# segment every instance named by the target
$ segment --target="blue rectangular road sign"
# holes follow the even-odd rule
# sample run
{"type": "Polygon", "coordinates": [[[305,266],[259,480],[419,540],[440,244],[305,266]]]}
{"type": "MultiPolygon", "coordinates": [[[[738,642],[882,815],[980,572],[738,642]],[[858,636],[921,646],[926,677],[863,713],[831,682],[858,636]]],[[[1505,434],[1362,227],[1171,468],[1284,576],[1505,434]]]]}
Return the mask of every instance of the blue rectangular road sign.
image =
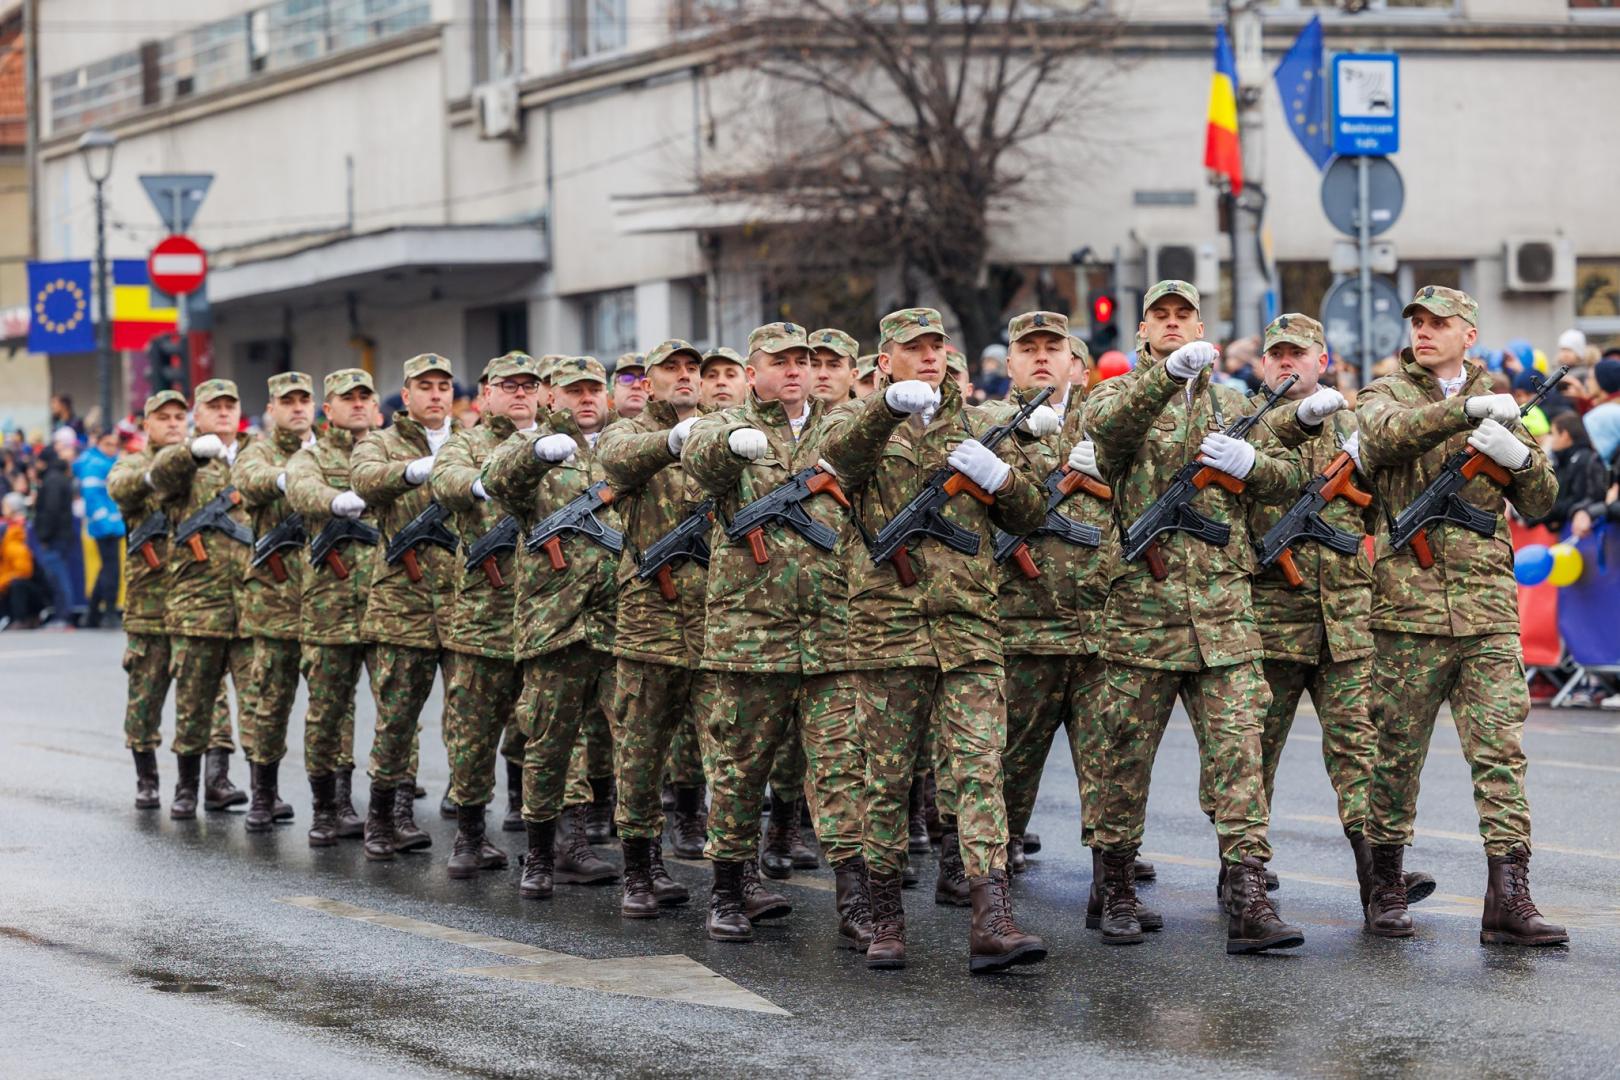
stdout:
{"type": "Polygon", "coordinates": [[[1332,129],[1334,151],[1340,155],[1387,156],[1399,150],[1399,59],[1395,53],[1344,53],[1333,57],[1333,106],[1332,129]]]}

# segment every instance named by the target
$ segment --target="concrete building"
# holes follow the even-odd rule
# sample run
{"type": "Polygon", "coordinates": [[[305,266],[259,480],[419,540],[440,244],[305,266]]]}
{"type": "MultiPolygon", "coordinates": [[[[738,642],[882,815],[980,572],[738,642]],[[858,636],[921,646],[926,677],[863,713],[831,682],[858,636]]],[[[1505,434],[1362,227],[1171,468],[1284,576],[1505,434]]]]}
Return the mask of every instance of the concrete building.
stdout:
{"type": "MultiPolygon", "coordinates": [[[[760,223],[747,207],[718,205],[691,192],[754,116],[724,64],[751,44],[749,5],[729,0],[205,0],[136,7],[119,0],[38,0],[40,103],[36,209],[42,258],[87,257],[94,241],[89,187],[74,150],[80,133],[98,124],[120,139],[110,188],[115,256],[142,256],[163,231],[137,180],[142,173],[212,172],[216,179],[191,232],[211,253],[212,371],[241,381],[249,408],[262,407],[265,376],[292,365],[314,373],[374,363],[386,386],[404,357],[430,349],[462,359],[469,373],[500,350],[587,351],[608,359],[671,335],[737,346],[751,326],[784,313],[808,323],[819,313],[763,287],[748,262],[760,223]]],[[[1396,283],[1457,283],[1480,297],[1487,343],[1523,335],[1549,350],[1560,329],[1579,324],[1596,339],[1620,336],[1620,215],[1611,208],[1620,75],[1620,15],[1585,0],[1370,0],[1370,10],[1351,17],[1309,0],[1277,0],[1267,14],[1266,57],[1273,66],[1313,10],[1322,9],[1329,50],[1390,49],[1402,54],[1404,214],[1388,235],[1401,259],[1396,283]],[[1552,261],[1543,283],[1509,281],[1511,239],[1541,242],[1552,261]]],[[[1216,5],[1209,0],[1119,0],[1123,31],[1107,57],[1106,95],[1087,107],[1090,141],[1065,168],[1075,180],[1000,224],[992,260],[1050,280],[1082,307],[1070,253],[1088,247],[1122,292],[1173,265],[1186,265],[1220,295],[1227,248],[1201,162],[1216,5]]],[[[1319,174],[1288,132],[1275,89],[1268,91],[1263,180],[1284,308],[1313,310],[1331,279],[1326,260],[1336,235],[1318,205],[1319,174]]],[[[94,363],[62,356],[52,362],[53,383],[85,401],[94,396],[94,363]]],[[[869,321],[849,328],[868,340],[893,294],[879,278],[862,300],[869,321]]],[[[144,362],[128,357],[119,396],[139,394],[144,362]]]]}

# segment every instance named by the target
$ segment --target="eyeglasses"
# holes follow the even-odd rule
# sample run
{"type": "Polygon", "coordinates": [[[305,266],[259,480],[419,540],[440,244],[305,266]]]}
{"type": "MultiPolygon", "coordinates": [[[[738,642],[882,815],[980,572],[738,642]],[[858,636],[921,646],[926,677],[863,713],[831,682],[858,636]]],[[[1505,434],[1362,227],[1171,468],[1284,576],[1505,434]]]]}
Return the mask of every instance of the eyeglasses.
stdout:
{"type": "Polygon", "coordinates": [[[540,388],[540,382],[533,380],[520,380],[506,379],[493,384],[500,390],[509,394],[537,394],[540,388]]]}
{"type": "Polygon", "coordinates": [[[626,386],[633,386],[643,384],[648,381],[647,377],[644,373],[630,372],[617,373],[616,379],[619,384],[626,386]]]}

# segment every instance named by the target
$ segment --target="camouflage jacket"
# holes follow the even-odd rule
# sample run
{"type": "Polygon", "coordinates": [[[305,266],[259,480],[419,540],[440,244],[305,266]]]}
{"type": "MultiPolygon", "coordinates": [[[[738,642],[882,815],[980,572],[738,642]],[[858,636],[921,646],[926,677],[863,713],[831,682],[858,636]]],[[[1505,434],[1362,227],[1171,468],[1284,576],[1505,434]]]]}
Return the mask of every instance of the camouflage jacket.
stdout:
{"type": "MultiPolygon", "coordinates": [[[[1511,538],[1504,512],[1508,499],[1527,518],[1547,513],[1557,495],[1557,481],[1547,456],[1519,425],[1513,430],[1531,453],[1524,468],[1515,472],[1505,493],[1485,476],[1476,477],[1461,492],[1467,503],[1498,516],[1494,537],[1487,538],[1455,525],[1440,525],[1427,530],[1435,566],[1422,570],[1409,547],[1392,551],[1387,527],[1379,531],[1375,556],[1372,628],[1444,636],[1520,632],[1511,538]]],[[[1436,379],[1406,350],[1400,371],[1371,383],[1358,394],[1356,412],[1361,432],[1360,452],[1378,496],[1394,515],[1411,503],[1440,471],[1447,457],[1463,449],[1476,422],[1466,416],[1465,398],[1491,393],[1490,378],[1483,366],[1467,364],[1467,380],[1459,394],[1446,399],[1436,379]]]]}
{"type": "Polygon", "coordinates": [[[401,411],[388,429],[371,432],[357,442],[351,456],[351,485],[375,513],[383,536],[374,565],[372,583],[361,625],[363,639],[424,649],[438,649],[441,643],[436,620],[453,587],[452,555],[433,545],[422,546],[416,552],[423,575],[421,582],[411,582],[404,562],[389,566],[381,555],[392,536],[425,509],[433,496],[427,483],[411,486],[404,477],[409,463],[431,453],[423,426],[401,411]]]}
{"type": "MultiPolygon", "coordinates": [[[[215,530],[205,529],[199,534],[208,558],[206,562],[198,561],[187,543],[171,543],[167,565],[168,588],[165,611],[165,628],[168,633],[200,637],[238,637],[235,591],[250,558],[251,549],[215,530]]],[[[231,467],[223,457],[200,462],[190,454],[190,440],[159,450],[149,470],[153,486],[175,528],[231,484],[231,467]]],[[[245,452],[251,440],[244,433],[236,438],[237,455],[245,452]]],[[[248,516],[240,504],[229,515],[246,525],[248,516]]]]}
{"type": "MultiPolygon", "coordinates": [[[[282,550],[281,560],[287,573],[287,581],[278,583],[268,562],[256,568],[247,567],[237,589],[238,631],[242,636],[293,640],[299,637],[301,580],[306,568],[302,547],[282,550]]],[[[302,439],[290,432],[273,430],[265,437],[259,438],[239,453],[231,472],[232,481],[241,494],[256,536],[261,536],[293,513],[276,481],[290,458],[302,446],[302,439]]]]}
{"type": "Polygon", "coordinates": [[[508,417],[485,414],[474,428],[461,430],[451,435],[437,456],[428,482],[434,499],[453,514],[452,530],[462,538],[463,550],[452,562],[453,588],[445,619],[441,619],[445,647],[458,652],[508,659],[513,657],[515,571],[516,553],[508,553],[497,560],[498,572],[507,587],[495,589],[483,569],[466,570],[465,549],[493,528],[505,514],[493,500],[479,500],[471,491],[487,459],[516,429],[508,417]]]}
{"type": "MultiPolygon", "coordinates": [[[[679,459],[670,455],[667,436],[677,421],[673,405],[654,400],[638,418],[618,421],[603,433],[596,451],[609,482],[620,495],[616,507],[626,532],[626,548],[618,570],[618,608],[614,654],[629,659],[696,668],[702,658],[706,570],[701,564],[686,559],[670,569],[677,598],[672,602],[663,598],[656,580],[639,581],[636,576],[639,553],[671,530],[706,497],[701,488],[689,478],[679,459]]],[[[711,529],[710,544],[718,542],[711,529]]]]}
{"type": "MultiPolygon", "coordinates": [[[[846,513],[830,496],[820,495],[805,502],[805,511],[840,534],[839,548],[827,553],[781,525],[770,525],[763,530],[768,563],[757,565],[746,542],[732,544],[716,529],[706,583],[706,613],[702,668],[721,671],[819,674],[847,668],[848,589],[844,547],[851,535],[846,513]]],[[[718,521],[729,521],[740,507],[774,490],[798,472],[818,463],[828,422],[822,404],[813,400],[797,440],[780,401],[763,402],[750,391],[746,404],[709,414],[693,426],[681,458],[688,475],[717,501],[718,521]],[[750,427],[765,433],[770,448],[755,462],[738,457],[728,448],[731,432],[750,427]]]]}
{"type": "MultiPolygon", "coordinates": [[[[617,556],[581,536],[564,537],[561,548],[566,567],[554,572],[544,552],[519,552],[515,587],[515,659],[523,661],[582,642],[605,653],[612,648],[616,610],[615,579],[617,556]]],[[[488,493],[500,504],[501,512],[513,514],[522,525],[524,539],[535,524],[605,477],[600,462],[567,410],[552,412],[535,431],[515,433],[492,452],[483,467],[482,480],[488,493]],[[580,447],[573,458],[561,464],[542,463],[531,449],[540,436],[555,433],[571,435],[580,447]]],[[[607,527],[620,528],[618,514],[611,505],[597,515],[607,527]]]]}
{"type": "MultiPolygon", "coordinates": [[[[1254,561],[1245,523],[1248,504],[1255,501],[1288,501],[1305,479],[1293,451],[1258,452],[1243,496],[1235,496],[1213,483],[1198,493],[1190,505],[1213,519],[1230,524],[1232,534],[1226,547],[1214,547],[1177,530],[1160,537],[1159,545],[1169,573],[1165,581],[1154,581],[1145,559],[1130,562],[1114,557],[1100,637],[1100,654],[1107,659],[1142,667],[1180,671],[1231,665],[1262,657],[1249,583],[1254,561]]],[[[1204,436],[1221,429],[1253,407],[1238,390],[1211,384],[1207,370],[1190,383],[1178,382],[1144,347],[1134,370],[1103,381],[1087,398],[1084,425],[1098,447],[1100,468],[1113,490],[1113,516],[1119,535],[1159,497],[1180,469],[1195,458],[1204,436]]]]}
{"type": "MultiPolygon", "coordinates": [[[[969,557],[931,539],[910,546],[910,562],[918,580],[911,588],[901,585],[893,565],[876,565],[857,544],[849,547],[851,669],[921,666],[950,670],[978,661],[1003,661],[998,608],[999,568],[992,557],[992,526],[1019,534],[1034,530],[1044,518],[1043,491],[1009,437],[997,450],[1013,467],[1010,480],[989,508],[965,494],[949,500],[942,514],[949,521],[983,537],[978,554],[969,557]]],[[[829,417],[823,453],[842,480],[866,529],[875,536],[896,512],[913,498],[956,446],[994,426],[984,410],[965,404],[953,379],[944,380],[941,405],[926,428],[889,410],[883,392],[837,407],[829,417]]]]}
{"type": "MultiPolygon", "coordinates": [[[[125,598],[123,624],[128,633],[163,634],[165,601],[167,589],[165,569],[171,541],[166,537],[153,542],[152,550],[163,565],[153,570],[135,550],[127,551],[125,561],[125,598]]],[[[108,491],[119,507],[125,521],[127,533],[132,534],[151,513],[163,511],[162,498],[147,484],[146,475],[154,462],[155,452],[147,448],[138,453],[125,455],[118,459],[108,476],[108,491]]],[[[169,525],[171,534],[174,522],[171,518],[169,525]]]]}
{"type": "MultiPolygon", "coordinates": [[[[1110,504],[1081,491],[1066,499],[1057,511],[1072,520],[1100,528],[1105,538],[1101,548],[1081,547],[1047,535],[1028,540],[1030,555],[1041,577],[1029,580],[1010,558],[999,568],[999,615],[1005,654],[1078,655],[1095,653],[1098,648],[1098,629],[1107,595],[1111,560],[1118,553],[1111,536],[1112,526],[1110,504]]],[[[1074,445],[1083,438],[1084,398],[1077,389],[1070,397],[1059,433],[1039,440],[1021,431],[1010,440],[1032,476],[1043,482],[1052,471],[1063,468],[1074,445]]],[[[1014,390],[1015,397],[983,405],[992,424],[1006,423],[1021,405],[1026,396],[1014,390]]]]}
{"type": "MultiPolygon", "coordinates": [[[[307,564],[302,578],[300,640],[309,645],[353,645],[361,643],[361,622],[374,564],[380,557],[380,548],[349,542],[336,550],[349,571],[349,578],[340,580],[327,565],[307,564]]],[[[331,519],[330,504],[340,493],[350,490],[350,459],[355,443],[352,432],[330,426],[313,447],[298,450],[287,462],[287,502],[293,510],[303,515],[310,540],[314,540],[331,519]]],[[[361,520],[376,525],[374,513],[368,508],[361,520]]]]}

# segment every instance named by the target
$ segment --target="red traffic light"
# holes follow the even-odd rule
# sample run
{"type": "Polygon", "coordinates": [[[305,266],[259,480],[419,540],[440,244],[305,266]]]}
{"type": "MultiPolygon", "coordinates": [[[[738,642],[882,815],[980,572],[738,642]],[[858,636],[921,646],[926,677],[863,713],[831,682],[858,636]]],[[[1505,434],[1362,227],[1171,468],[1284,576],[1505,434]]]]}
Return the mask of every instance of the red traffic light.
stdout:
{"type": "Polygon", "coordinates": [[[1091,303],[1093,325],[1104,325],[1112,322],[1116,308],[1115,300],[1108,294],[1101,294],[1094,297],[1091,303]]]}

